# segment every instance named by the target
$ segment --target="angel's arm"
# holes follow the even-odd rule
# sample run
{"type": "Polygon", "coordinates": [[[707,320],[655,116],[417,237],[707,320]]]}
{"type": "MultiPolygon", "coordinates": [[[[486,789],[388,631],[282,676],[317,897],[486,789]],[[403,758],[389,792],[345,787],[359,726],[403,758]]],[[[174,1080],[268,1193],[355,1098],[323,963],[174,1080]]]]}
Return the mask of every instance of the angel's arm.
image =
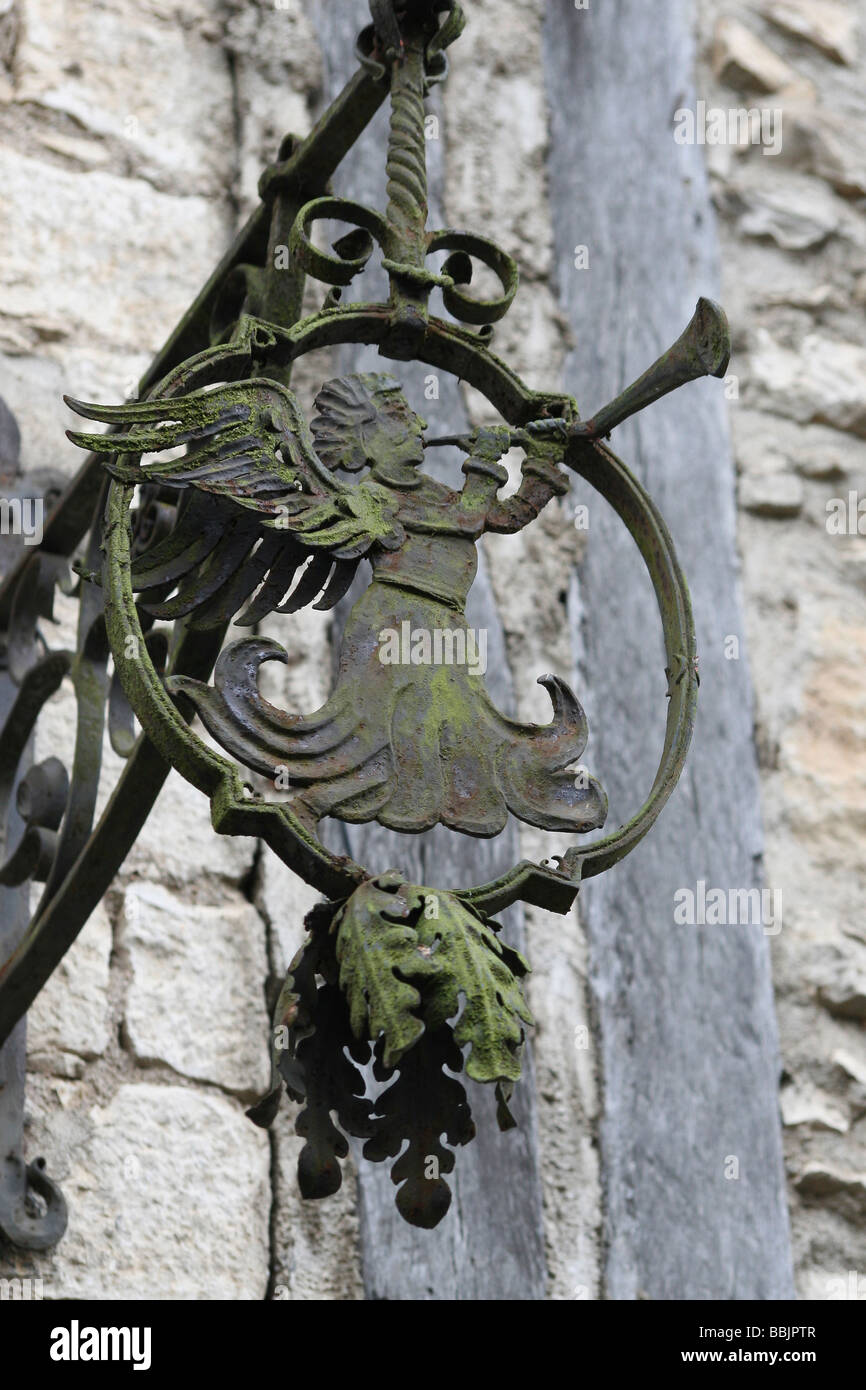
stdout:
{"type": "Polygon", "coordinates": [[[488,511],[486,529],[498,533],[515,533],[533,521],[552,498],[567,494],[570,486],[569,480],[560,470],[554,457],[532,450],[523,461],[521,482],[516,493],[504,500],[496,500],[488,511]]]}
{"type": "Polygon", "coordinates": [[[567,476],[561,472],[556,461],[556,455],[562,451],[562,445],[549,440],[534,441],[526,446],[527,455],[522,464],[519,489],[507,499],[497,499],[496,492],[508,479],[507,469],[497,461],[510,446],[510,432],[507,428],[496,427],[476,432],[472,453],[464,462],[463,470],[468,476],[461,495],[461,508],[477,513],[486,530],[499,533],[515,533],[533,521],[552,498],[567,493],[570,485],[567,476]]]}

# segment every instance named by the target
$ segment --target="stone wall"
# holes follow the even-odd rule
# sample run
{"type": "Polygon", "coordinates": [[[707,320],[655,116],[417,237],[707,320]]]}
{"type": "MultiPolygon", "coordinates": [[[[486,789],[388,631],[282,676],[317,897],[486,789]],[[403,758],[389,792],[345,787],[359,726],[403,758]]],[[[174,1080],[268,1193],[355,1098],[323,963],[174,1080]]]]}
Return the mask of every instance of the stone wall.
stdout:
{"type": "MultiPolygon", "coordinates": [[[[784,109],[782,154],[708,146],[735,346],[730,414],[741,480],[740,540],[766,822],[768,884],[783,890],[784,926],[773,942],[785,1070],[781,1088],[800,1290],[806,1297],[848,1297],[848,1271],[864,1271],[866,938],[855,905],[866,826],[866,769],[858,743],[864,712],[863,537],[828,534],[826,501],[864,488],[866,118],[856,104],[865,73],[853,6],[789,3],[697,8],[700,95],[722,108],[756,103],[784,109]]],[[[51,1256],[13,1261],[16,1271],[42,1276],[47,1297],[360,1299],[363,1295],[356,1190],[350,1162],[338,1197],[306,1205],[297,1197],[292,1105],[266,1137],[242,1113],[265,1083],[265,982],[285,969],[314,896],[264,849],[212,833],[205,800],[173,773],[125,869],[31,1013],[28,1153],[44,1153],[70,1204],[70,1231],[51,1256]]],[[[326,5],[229,3],[0,0],[1,246],[0,391],[20,420],[24,468],[77,468],[61,393],[112,401],[131,389],[254,203],[257,175],[286,131],[306,132],[319,109],[327,80],[316,35],[326,5]]],[[[541,0],[477,1],[442,98],[446,219],[491,234],[521,262],[522,290],[495,346],[533,386],[557,386],[570,344],[552,289],[552,230],[545,169],[550,124],[543,78],[541,0]]],[[[576,1038],[591,1037],[585,940],[576,922],[532,909],[525,914],[531,977],[549,1297],[598,1298],[602,1252],[596,1056],[576,1038]]],[[[569,669],[572,657],[554,606],[538,616],[531,595],[554,591],[576,553],[576,534],[566,508],[550,508],[535,532],[485,550],[522,718],[548,718],[537,672],[569,669]],[[516,547],[527,581],[517,592],[511,581],[516,547]]],[[[280,694],[292,708],[314,708],[327,690],[328,631],[307,620],[280,694]]],[[[61,690],[41,726],[37,757],[69,748],[73,701],[61,690]]],[[[545,837],[521,828],[521,854],[543,858],[545,837]]],[[[119,761],[107,753],[102,805],[119,761]]],[[[72,607],[60,612],[66,641],[73,641],[72,607]]],[[[484,417],[475,398],[465,402],[474,424],[484,417]]]]}

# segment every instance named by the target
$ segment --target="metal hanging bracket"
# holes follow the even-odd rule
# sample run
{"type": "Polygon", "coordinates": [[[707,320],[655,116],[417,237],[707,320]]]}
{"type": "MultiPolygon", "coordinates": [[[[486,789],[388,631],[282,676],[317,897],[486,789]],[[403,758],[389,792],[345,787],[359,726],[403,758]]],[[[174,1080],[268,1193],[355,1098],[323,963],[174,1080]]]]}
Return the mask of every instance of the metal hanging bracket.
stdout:
{"type": "MultiPolygon", "coordinates": [[[[0,738],[13,770],[52,681],[71,675],[79,723],[69,785],[46,765],[25,798],[43,900],[0,970],[0,1042],[8,1038],[110,884],[172,767],[209,798],[216,833],[254,835],[329,899],[307,917],[307,941],[290,967],[274,1018],[271,1090],[249,1114],[258,1125],[272,1122],[282,1089],[305,1104],[295,1127],[306,1139],[298,1171],[303,1195],[321,1198],[339,1187],[348,1134],[364,1137],[366,1158],[393,1158],[398,1208],[410,1223],[433,1227],[446,1213],[454,1148],[475,1134],[459,1072],[495,1086],[500,1128],[514,1124],[508,1106],[530,1017],[521,985],[529,965],[504,942],[492,915],[518,899],[566,914],[584,879],[611,868],[647,835],[677,783],[691,738],[697,697],[697,652],[688,589],[664,521],[644,487],[600,439],[632,413],[692,378],[724,372],[729,346],[723,313],[705,299],[676,345],[607,408],[585,423],[570,396],[531,390],[489,347],[490,328],[508,312],[519,286],[516,261],[492,240],[460,229],[428,229],[424,100],[465,20],[457,3],[372,0],[372,23],[358,39],[360,69],[303,141],[288,136],[259,184],[262,201],[142,381],[138,401],[110,407],[66,398],[78,415],[109,425],[108,433],[71,433],[90,456],[55,508],[36,554],[21,556],[0,588],[0,611],[20,703],[0,738]],[[324,816],[417,834],[438,823],[477,838],[500,834],[509,814],[552,833],[578,837],[603,826],[608,804],[600,782],[576,763],[589,734],[581,704],[560,676],[541,675],[554,709],[549,725],[520,724],[498,711],[468,660],[465,600],[476,571],[476,545],[485,531],[515,533],[566,492],[576,472],[611,504],[636,541],[657,595],[669,673],[665,740],[656,777],[642,806],[625,824],[598,841],[570,843],[538,865],[524,860],[486,884],[412,885],[396,870],[381,875],[327,848],[316,831],[324,816]],[[447,489],[424,472],[425,427],[390,372],[360,373],[323,384],[309,424],[289,386],[293,365],[309,352],[341,344],[373,344],[389,362],[421,361],[471,384],[498,410],[502,424],[448,439],[465,450],[463,488],[447,489]],[[335,689],[322,709],[306,716],[276,709],[261,698],[256,675],[264,660],[286,660],[284,648],[253,633],[265,615],[334,607],[366,557],[374,575],[347,620],[335,689]],[[385,211],[334,194],[330,180],[383,100],[390,100],[385,211]],[[46,655],[40,629],[56,583],[76,584],[81,616],[76,652],[46,655]],[[463,640],[463,662],[383,650],[384,635],[406,629],[463,640]],[[104,726],[127,763],[102,817],[94,819],[104,726]],[[390,286],[386,301],[351,300],[351,288],[378,245],[390,286]],[[519,491],[502,499],[502,455],[514,444],[524,451],[519,491]],[[500,289],[485,299],[472,292],[476,262],[494,273],[500,289]],[[359,1068],[369,1061],[389,1090],[370,1101],[359,1068]],[[307,279],[325,287],[322,309],[302,316],[307,279]],[[317,230],[333,219],[351,228],[325,251],[317,230]],[[252,633],[221,650],[232,620],[252,633]],[[216,742],[215,749],[189,727],[197,712],[216,742]],[[438,271],[428,258],[449,253],[438,271]]],[[[13,1199],[21,1207],[21,1168],[11,1163],[13,1199]]],[[[59,1224],[62,1199],[48,1191],[50,1219],[59,1224]]]]}

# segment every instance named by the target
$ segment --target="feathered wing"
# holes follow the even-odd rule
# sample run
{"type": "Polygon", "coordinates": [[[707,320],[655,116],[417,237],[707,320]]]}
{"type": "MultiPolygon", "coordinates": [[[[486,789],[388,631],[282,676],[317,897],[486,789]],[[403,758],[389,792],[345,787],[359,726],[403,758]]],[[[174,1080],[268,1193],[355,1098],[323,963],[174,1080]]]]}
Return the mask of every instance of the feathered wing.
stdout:
{"type": "Polygon", "coordinates": [[[65,398],[77,414],[112,425],[120,432],[97,435],[67,431],[78,446],[106,456],[106,468],[125,483],[158,485],[187,492],[171,534],[135,560],[132,580],[136,590],[153,590],[152,601],[142,605],[157,618],[174,619],[192,614],[195,627],[212,627],[230,621],[257,589],[251,604],[237,621],[250,626],[271,611],[296,611],[320,596],[316,608],[331,608],[348,589],[360,558],[376,544],[395,550],[406,539],[386,490],[374,484],[347,485],[333,475],[317,456],[309,429],[294,395],[276,382],[261,379],[110,408],[65,398]],[[184,456],[142,464],[139,456],[182,448],[184,456]],[[289,594],[300,569],[303,573],[289,594]]]}

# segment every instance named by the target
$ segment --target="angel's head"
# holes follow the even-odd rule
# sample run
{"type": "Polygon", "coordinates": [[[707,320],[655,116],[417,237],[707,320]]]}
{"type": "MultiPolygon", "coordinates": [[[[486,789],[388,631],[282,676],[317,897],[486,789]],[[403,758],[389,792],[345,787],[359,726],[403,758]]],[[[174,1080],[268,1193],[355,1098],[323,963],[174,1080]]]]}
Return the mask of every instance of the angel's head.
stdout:
{"type": "Polygon", "coordinates": [[[393,473],[394,465],[416,469],[424,459],[423,433],[427,423],[412,410],[396,378],[386,373],[360,373],[327,382],[314,400],[318,413],[311,424],[317,453],[328,469],[343,469],[355,472],[367,466],[376,471],[383,469],[393,473]]]}

